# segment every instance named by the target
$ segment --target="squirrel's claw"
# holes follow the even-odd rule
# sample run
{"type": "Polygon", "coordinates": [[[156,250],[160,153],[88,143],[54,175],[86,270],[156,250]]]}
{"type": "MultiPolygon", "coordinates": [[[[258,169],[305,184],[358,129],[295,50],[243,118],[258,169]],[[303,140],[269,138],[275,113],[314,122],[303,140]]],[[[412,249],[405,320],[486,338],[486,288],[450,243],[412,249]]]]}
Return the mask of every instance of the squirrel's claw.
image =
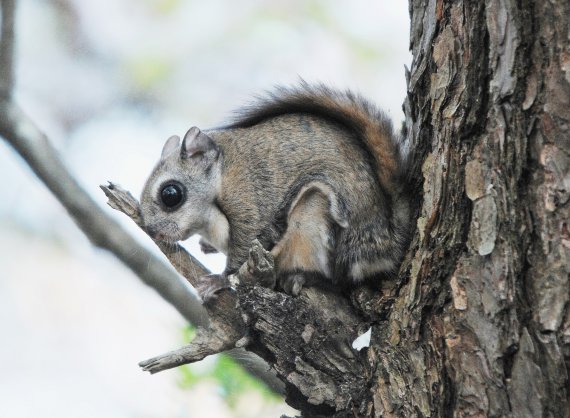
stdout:
{"type": "Polygon", "coordinates": [[[204,304],[212,301],[217,297],[217,293],[221,290],[231,288],[231,285],[228,279],[225,275],[215,274],[209,274],[211,275],[202,276],[197,280],[199,280],[195,288],[204,304]]]}
{"type": "Polygon", "coordinates": [[[290,295],[294,296],[298,296],[304,285],[306,281],[305,277],[301,274],[289,274],[282,277],[280,281],[280,285],[284,292],[290,295]]]}

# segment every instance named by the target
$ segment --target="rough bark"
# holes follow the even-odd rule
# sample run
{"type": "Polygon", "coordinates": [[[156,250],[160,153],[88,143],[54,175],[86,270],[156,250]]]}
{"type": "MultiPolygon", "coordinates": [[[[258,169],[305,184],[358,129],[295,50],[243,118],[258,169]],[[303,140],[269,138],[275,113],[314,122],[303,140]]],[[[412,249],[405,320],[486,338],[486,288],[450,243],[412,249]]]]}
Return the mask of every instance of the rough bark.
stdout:
{"type": "MultiPolygon", "coordinates": [[[[388,388],[390,403],[376,401],[377,410],[386,405],[384,415],[409,416],[470,416],[557,417],[570,416],[568,385],[570,244],[568,231],[569,207],[570,38],[570,4],[566,1],[533,2],[493,1],[477,2],[411,1],[413,65],[409,74],[408,99],[406,103],[407,127],[423,159],[424,193],[409,280],[399,294],[411,294],[412,309],[399,315],[393,310],[387,325],[390,335],[398,335],[396,346],[406,353],[404,361],[412,371],[399,375],[409,386],[409,393],[395,391],[393,385],[388,388]]],[[[385,352],[386,339],[378,343],[385,352]]]]}

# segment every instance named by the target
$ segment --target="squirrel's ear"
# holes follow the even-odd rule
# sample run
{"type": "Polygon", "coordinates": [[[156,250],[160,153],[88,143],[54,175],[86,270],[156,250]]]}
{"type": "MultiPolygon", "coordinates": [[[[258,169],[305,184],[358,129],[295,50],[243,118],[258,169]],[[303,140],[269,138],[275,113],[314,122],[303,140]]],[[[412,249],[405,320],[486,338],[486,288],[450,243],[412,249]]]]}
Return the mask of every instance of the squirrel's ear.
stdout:
{"type": "Polygon", "coordinates": [[[182,142],[181,153],[181,158],[202,157],[210,159],[216,159],[219,153],[219,148],[215,142],[206,134],[200,131],[200,129],[196,127],[192,127],[185,135],[182,142]]]}
{"type": "Polygon", "coordinates": [[[176,135],[173,135],[168,139],[163,147],[161,155],[161,160],[165,160],[164,159],[178,148],[180,142],[180,138],[176,135]]]}

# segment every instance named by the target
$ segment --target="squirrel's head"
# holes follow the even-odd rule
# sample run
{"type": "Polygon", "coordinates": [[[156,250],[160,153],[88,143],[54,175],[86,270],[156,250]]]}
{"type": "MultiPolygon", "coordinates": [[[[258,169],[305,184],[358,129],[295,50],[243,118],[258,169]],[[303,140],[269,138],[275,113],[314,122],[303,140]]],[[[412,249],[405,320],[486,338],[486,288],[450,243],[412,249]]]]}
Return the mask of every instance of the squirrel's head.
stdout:
{"type": "Polygon", "coordinates": [[[160,160],[149,177],[144,187],[141,197],[141,210],[147,233],[155,239],[172,242],[184,240],[206,228],[210,217],[210,213],[215,207],[215,200],[219,193],[221,178],[220,150],[217,144],[206,134],[196,127],[192,127],[186,134],[181,144],[179,136],[172,136],[166,142],[163,148],[160,160]]]}

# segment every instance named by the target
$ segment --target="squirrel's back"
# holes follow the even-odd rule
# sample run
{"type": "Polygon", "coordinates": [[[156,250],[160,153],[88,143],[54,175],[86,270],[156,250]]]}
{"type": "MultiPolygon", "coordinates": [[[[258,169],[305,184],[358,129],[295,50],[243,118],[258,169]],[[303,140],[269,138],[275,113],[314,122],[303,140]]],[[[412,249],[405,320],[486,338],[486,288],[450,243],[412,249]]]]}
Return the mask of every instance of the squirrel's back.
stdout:
{"type": "MultiPolygon", "coordinates": [[[[328,202],[331,236],[326,238],[334,279],[341,280],[345,277],[358,281],[378,273],[393,273],[398,267],[408,241],[410,226],[408,199],[403,181],[406,169],[399,141],[387,116],[364,98],[349,91],[339,92],[324,86],[311,86],[304,83],[298,88],[281,88],[253,105],[241,110],[232,124],[225,127],[232,135],[241,132],[242,140],[257,137],[287,145],[306,141],[308,147],[315,147],[317,156],[321,147],[323,156],[301,163],[296,162],[309,149],[291,151],[290,157],[294,162],[285,168],[285,174],[291,181],[271,224],[259,233],[259,239],[276,243],[285,236],[292,236],[290,222],[296,212],[305,223],[322,215],[316,214],[309,216],[312,211],[295,206],[309,201],[312,207],[325,207],[314,197],[299,198],[302,193],[316,193],[328,202]],[[330,146],[342,149],[344,144],[351,149],[347,152],[330,153],[330,146]],[[302,130],[298,125],[309,123],[313,123],[313,129],[302,130]],[[358,187],[353,181],[369,182],[366,187],[358,187]],[[323,128],[315,131],[314,124],[323,128]],[[325,167],[319,165],[325,159],[325,167]]],[[[281,242],[278,247],[312,248],[313,253],[317,246],[313,241],[312,246],[281,242]]],[[[304,270],[302,265],[286,266],[287,270],[304,270]]],[[[269,159],[286,159],[286,154],[277,156],[265,155],[269,159]]],[[[321,224],[317,229],[325,230],[321,224]]]]}
{"type": "Polygon", "coordinates": [[[285,115],[298,114],[306,114],[337,123],[352,132],[373,158],[373,162],[378,174],[378,180],[383,188],[390,194],[397,191],[392,188],[401,188],[401,179],[405,176],[406,164],[402,156],[400,138],[395,133],[391,122],[387,115],[363,97],[350,91],[340,91],[332,89],[324,85],[312,85],[302,82],[300,87],[287,88],[281,87],[247,107],[240,109],[235,119],[227,128],[246,128],[254,126],[264,121],[285,115]]]}

